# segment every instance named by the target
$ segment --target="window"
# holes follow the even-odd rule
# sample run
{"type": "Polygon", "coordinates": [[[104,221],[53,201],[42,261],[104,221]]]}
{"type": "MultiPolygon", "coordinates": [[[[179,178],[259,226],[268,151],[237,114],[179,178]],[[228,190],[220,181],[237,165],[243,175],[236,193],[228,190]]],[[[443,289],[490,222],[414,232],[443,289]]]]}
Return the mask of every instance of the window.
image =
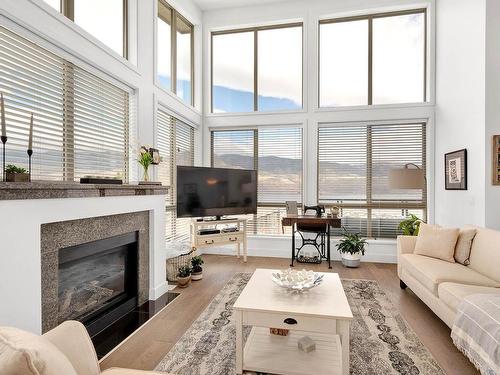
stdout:
{"type": "Polygon", "coordinates": [[[8,142],[7,164],[13,164],[27,168],[27,154],[29,119],[32,112],[34,116],[32,173],[33,179],[72,181],[86,175],[105,177],[119,177],[128,181],[129,151],[130,138],[129,123],[133,105],[133,99],[129,93],[65,60],[4,28],[0,28],[0,91],[4,93],[8,142]]]}
{"type": "Polygon", "coordinates": [[[302,108],[302,23],[276,26],[217,32],[212,33],[211,67],[212,71],[212,113],[293,110],[302,108]]]}
{"type": "Polygon", "coordinates": [[[194,105],[194,99],[193,80],[194,75],[193,68],[194,51],[193,43],[194,27],[184,18],[166,3],[162,0],[158,0],[157,35],[157,74],[159,83],[166,91],[171,91],[181,98],[187,104],[194,105]]]}
{"type": "Polygon", "coordinates": [[[255,234],[282,234],[281,223],[281,218],[285,213],[285,201],[292,200],[302,202],[303,176],[302,153],[302,128],[272,128],[218,131],[211,131],[211,146],[212,166],[228,168],[257,169],[258,173],[258,207],[256,215],[250,215],[249,222],[250,230],[255,234]]]}
{"type": "Polygon", "coordinates": [[[413,10],[320,21],[319,28],[320,47],[319,60],[319,107],[328,107],[426,102],[426,9],[413,10]]]}
{"type": "Polygon", "coordinates": [[[190,218],[177,218],[176,213],[176,199],[177,193],[175,184],[176,178],[176,166],[181,165],[194,166],[194,129],[190,126],[158,109],[158,130],[157,145],[163,160],[158,169],[158,177],[163,184],[171,187],[166,199],[166,241],[190,241],[190,218]]]}
{"type": "Polygon", "coordinates": [[[424,123],[414,124],[366,125],[322,125],[318,131],[318,201],[323,204],[341,207],[342,225],[350,230],[360,232],[369,237],[395,237],[399,233],[397,226],[410,212],[425,220],[426,212],[426,192],[421,190],[394,190],[389,187],[388,177],[390,169],[403,168],[406,163],[413,163],[425,169],[426,161],[426,128],[424,123]]]}
{"type": "Polygon", "coordinates": [[[105,44],[121,56],[127,58],[127,0],[44,0],[51,6],[62,13],[71,20],[105,44]]]}

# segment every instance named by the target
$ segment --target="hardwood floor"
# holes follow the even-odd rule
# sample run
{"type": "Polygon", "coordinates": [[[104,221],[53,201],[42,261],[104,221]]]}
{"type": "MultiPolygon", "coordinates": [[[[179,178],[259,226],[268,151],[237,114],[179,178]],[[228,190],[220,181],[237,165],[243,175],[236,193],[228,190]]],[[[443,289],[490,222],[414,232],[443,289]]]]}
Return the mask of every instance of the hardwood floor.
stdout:
{"type": "MultiPolygon", "coordinates": [[[[204,280],[192,282],[191,286],[185,289],[175,288],[182,294],[172,302],[100,363],[103,369],[111,367],[123,367],[147,370],[152,370],[176,343],[225,284],[236,272],[251,272],[258,268],[287,268],[290,260],[281,258],[249,257],[246,264],[233,256],[204,255],[204,280]]],[[[395,264],[363,263],[359,269],[346,269],[338,262],[333,262],[332,272],[338,272],[341,278],[373,279],[377,281],[401,312],[404,317],[447,374],[454,375],[478,374],[474,367],[454,346],[450,337],[450,330],[409,288],[404,291],[400,289],[395,264]]],[[[307,268],[325,272],[329,271],[325,262],[320,265],[301,265],[307,268]]]]}

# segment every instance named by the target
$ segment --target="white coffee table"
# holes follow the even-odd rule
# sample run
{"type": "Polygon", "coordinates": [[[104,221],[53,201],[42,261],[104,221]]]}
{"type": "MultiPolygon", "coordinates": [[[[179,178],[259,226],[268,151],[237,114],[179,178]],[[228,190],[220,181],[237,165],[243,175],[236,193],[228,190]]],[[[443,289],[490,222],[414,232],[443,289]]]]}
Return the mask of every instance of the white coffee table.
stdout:
{"type": "Polygon", "coordinates": [[[273,284],[270,275],[278,270],[257,269],[233,306],[236,323],[236,374],[243,374],[243,370],[279,374],[295,375],[310,374],[349,374],[349,338],[350,322],[353,317],[338,274],[334,273],[325,273],[322,285],[300,294],[291,293],[273,284]],[[297,339],[307,335],[316,342],[316,350],[309,353],[301,352],[297,346],[297,339]],[[291,330],[288,336],[270,335],[269,328],[282,328],[291,330]],[[244,347],[242,331],[244,324],[253,327],[244,347]]]}

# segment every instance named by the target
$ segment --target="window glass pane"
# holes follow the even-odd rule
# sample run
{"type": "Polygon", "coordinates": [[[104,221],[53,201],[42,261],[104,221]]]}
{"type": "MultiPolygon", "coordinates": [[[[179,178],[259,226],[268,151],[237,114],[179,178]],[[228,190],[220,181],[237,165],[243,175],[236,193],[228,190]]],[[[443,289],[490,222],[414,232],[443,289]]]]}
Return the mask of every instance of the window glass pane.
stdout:
{"type": "Polygon", "coordinates": [[[407,103],[424,101],[424,65],[425,17],[424,13],[395,16],[373,19],[373,104],[407,103]]]}
{"type": "Polygon", "coordinates": [[[213,63],[212,67],[213,71],[212,93],[213,109],[213,113],[228,112],[249,112],[254,110],[254,32],[243,32],[239,33],[217,35],[213,35],[212,53],[213,63]]]}
{"type": "Polygon", "coordinates": [[[177,63],[176,61],[177,68],[176,85],[177,95],[182,98],[184,102],[191,104],[192,100],[192,84],[191,79],[192,55],[191,51],[192,35],[192,26],[179,17],[176,18],[176,26],[177,30],[176,34],[177,54],[177,63]]]}
{"type": "Polygon", "coordinates": [[[275,29],[258,31],[258,111],[287,110],[299,109],[302,108],[302,27],[288,27],[275,29]]]}
{"type": "Polygon", "coordinates": [[[74,22],[119,54],[123,55],[124,45],[123,4],[123,0],[74,0],[74,22]]]}
{"type": "Polygon", "coordinates": [[[161,86],[170,91],[172,87],[171,82],[171,35],[172,13],[171,9],[163,4],[160,0],[158,3],[157,36],[157,62],[158,80],[161,86]]]}
{"type": "Polygon", "coordinates": [[[320,76],[319,80],[320,90],[320,107],[363,105],[368,105],[368,20],[320,24],[320,76]]]}
{"type": "Polygon", "coordinates": [[[60,12],[61,11],[60,6],[60,0],[44,0],[45,2],[55,9],[60,12]]]}
{"type": "Polygon", "coordinates": [[[246,169],[254,169],[254,130],[239,130],[237,131],[216,131],[212,132],[212,142],[213,146],[212,151],[212,167],[246,169]]]}

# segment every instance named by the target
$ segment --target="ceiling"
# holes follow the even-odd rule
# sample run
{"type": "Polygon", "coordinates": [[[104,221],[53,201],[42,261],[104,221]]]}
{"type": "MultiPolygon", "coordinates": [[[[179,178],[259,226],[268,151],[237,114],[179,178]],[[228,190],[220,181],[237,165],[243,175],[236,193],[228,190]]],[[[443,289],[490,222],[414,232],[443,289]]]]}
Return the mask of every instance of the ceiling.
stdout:
{"type": "Polygon", "coordinates": [[[290,1],[288,0],[193,0],[203,11],[210,10],[225,8],[229,8],[245,6],[257,5],[277,2],[290,1]]]}

